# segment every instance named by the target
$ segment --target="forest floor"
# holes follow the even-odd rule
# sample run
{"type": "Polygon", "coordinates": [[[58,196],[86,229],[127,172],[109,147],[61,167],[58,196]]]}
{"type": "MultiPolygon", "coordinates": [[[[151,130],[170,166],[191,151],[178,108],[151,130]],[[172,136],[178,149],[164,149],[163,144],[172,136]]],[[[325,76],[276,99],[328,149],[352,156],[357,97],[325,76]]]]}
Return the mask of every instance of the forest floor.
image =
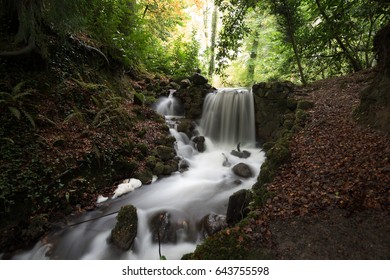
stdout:
{"type": "Polygon", "coordinates": [[[258,210],[244,230],[252,241],[252,245],[266,243],[272,257],[278,259],[390,259],[390,135],[359,125],[352,114],[359,103],[359,92],[372,81],[374,73],[367,71],[345,76],[319,81],[297,90],[296,97],[314,102],[314,107],[310,109],[306,127],[294,135],[290,144],[291,158],[289,162],[281,166],[273,182],[267,185],[267,189],[272,195],[263,208],[258,210]],[[253,236],[262,231],[261,240],[253,236]]]}

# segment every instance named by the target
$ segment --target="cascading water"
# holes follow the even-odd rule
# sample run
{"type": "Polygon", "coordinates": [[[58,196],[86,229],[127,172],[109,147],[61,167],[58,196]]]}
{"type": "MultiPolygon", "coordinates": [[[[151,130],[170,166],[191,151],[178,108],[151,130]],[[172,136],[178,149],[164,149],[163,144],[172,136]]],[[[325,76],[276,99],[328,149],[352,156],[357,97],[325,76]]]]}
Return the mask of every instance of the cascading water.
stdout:
{"type": "Polygon", "coordinates": [[[204,104],[203,115],[200,124],[203,134],[208,137],[213,141],[220,143],[235,144],[240,143],[255,144],[255,118],[253,97],[250,91],[244,88],[237,89],[231,88],[226,88],[207,95],[204,104]]]}
{"type": "MultiPolygon", "coordinates": [[[[206,152],[200,153],[196,150],[194,144],[185,134],[177,132],[174,126],[170,126],[170,132],[176,139],[177,143],[176,147],[178,155],[186,160],[189,166],[188,170],[181,173],[177,172],[166,178],[161,179],[149,185],[143,186],[128,194],[115,199],[109,199],[101,204],[96,210],[86,213],[74,219],[69,223],[74,226],[68,226],[61,230],[52,234],[39,243],[31,250],[16,256],[17,259],[159,259],[159,250],[168,259],[180,259],[183,254],[193,251],[203,238],[200,223],[203,217],[209,214],[226,215],[228,197],[240,189],[249,188],[256,182],[256,176],[244,179],[234,174],[231,167],[240,162],[246,163],[256,175],[264,158],[264,153],[255,148],[254,135],[253,98],[250,92],[242,89],[230,89],[210,94],[205,100],[203,116],[198,130],[206,136],[206,152]],[[138,222],[137,236],[131,250],[127,252],[120,252],[110,241],[110,233],[116,222],[115,215],[109,215],[119,210],[121,206],[133,204],[137,208],[138,222]],[[153,218],[166,212],[169,221],[172,239],[162,242],[160,249],[158,242],[154,241],[150,223],[153,218]],[[230,150],[236,147],[238,141],[252,154],[247,158],[240,158],[230,155],[230,150]],[[78,222],[91,220],[85,223],[78,222]],[[241,180],[239,185],[236,180],[241,180]],[[227,160],[231,168],[226,164],[227,160]]],[[[164,114],[171,121],[176,118],[172,116],[183,110],[177,106],[177,102],[172,94],[168,98],[164,98],[157,103],[156,111],[164,114]]]]}

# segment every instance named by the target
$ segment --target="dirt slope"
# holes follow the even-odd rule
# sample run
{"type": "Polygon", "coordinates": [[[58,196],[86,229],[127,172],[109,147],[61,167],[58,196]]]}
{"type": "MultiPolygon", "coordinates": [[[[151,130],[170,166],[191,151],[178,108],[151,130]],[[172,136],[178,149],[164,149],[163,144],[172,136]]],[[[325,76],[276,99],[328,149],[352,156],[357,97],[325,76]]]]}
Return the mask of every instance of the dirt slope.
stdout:
{"type": "MultiPolygon", "coordinates": [[[[313,101],[315,105],[309,112],[309,117],[305,128],[293,136],[291,144],[291,160],[281,167],[275,180],[266,187],[273,195],[267,202],[264,209],[259,209],[256,218],[251,219],[250,232],[266,232],[263,236],[267,242],[272,256],[279,259],[390,259],[390,253],[390,135],[361,126],[353,120],[353,111],[359,103],[359,92],[371,82],[373,73],[363,72],[352,75],[320,81],[298,90],[297,97],[313,101]]],[[[256,244],[264,243],[264,239],[255,241],[256,244]]]]}

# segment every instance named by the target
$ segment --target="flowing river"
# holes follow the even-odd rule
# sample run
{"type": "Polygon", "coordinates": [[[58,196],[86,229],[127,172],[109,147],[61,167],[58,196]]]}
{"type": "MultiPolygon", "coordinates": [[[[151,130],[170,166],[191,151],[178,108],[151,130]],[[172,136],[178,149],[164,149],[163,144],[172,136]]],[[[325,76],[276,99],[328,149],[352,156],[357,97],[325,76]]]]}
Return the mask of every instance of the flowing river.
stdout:
{"type": "Polygon", "coordinates": [[[226,215],[227,205],[230,195],[241,189],[250,189],[255,182],[257,175],[264,160],[264,153],[256,147],[255,138],[254,107],[252,93],[246,89],[222,89],[208,95],[205,100],[202,118],[197,129],[200,135],[204,135],[206,150],[202,153],[198,152],[193,142],[185,134],[177,132],[175,128],[175,119],[181,118],[182,108],[171,92],[169,97],[161,99],[155,108],[158,113],[165,115],[171,133],[176,139],[176,154],[188,163],[189,169],[184,172],[177,172],[168,177],[143,186],[123,196],[100,203],[96,210],[82,214],[81,216],[69,218],[68,225],[46,237],[35,245],[33,249],[15,256],[15,259],[120,259],[159,259],[159,250],[168,259],[180,259],[183,254],[192,252],[203,239],[200,223],[203,217],[209,214],[226,215]],[[126,252],[120,251],[110,241],[110,235],[116,221],[116,215],[111,215],[125,205],[133,204],[137,208],[138,222],[138,230],[132,249],[126,252]],[[170,223],[176,225],[173,241],[158,243],[153,238],[150,223],[153,217],[162,213],[169,213],[170,223]],[[241,178],[232,171],[232,166],[241,162],[247,164],[255,175],[250,178],[241,178]],[[251,152],[249,158],[241,158],[231,155],[231,151],[236,149],[239,142],[241,149],[251,152]]]}

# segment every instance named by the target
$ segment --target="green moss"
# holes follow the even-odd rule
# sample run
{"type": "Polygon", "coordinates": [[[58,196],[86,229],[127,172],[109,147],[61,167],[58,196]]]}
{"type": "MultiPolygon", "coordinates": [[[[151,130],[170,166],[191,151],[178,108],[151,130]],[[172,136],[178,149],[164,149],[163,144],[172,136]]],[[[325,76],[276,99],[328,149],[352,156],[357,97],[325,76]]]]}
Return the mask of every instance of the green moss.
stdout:
{"type": "Polygon", "coordinates": [[[139,170],[134,173],[134,177],[138,179],[144,184],[150,184],[153,178],[153,174],[151,170],[147,169],[142,169],[144,170],[139,170]]]}
{"type": "Polygon", "coordinates": [[[163,175],[165,170],[165,167],[163,163],[159,162],[158,162],[153,169],[153,174],[157,176],[163,175]]]}
{"type": "Polygon", "coordinates": [[[193,253],[184,255],[182,259],[193,260],[238,260],[261,259],[269,259],[268,253],[260,247],[255,249],[250,243],[250,239],[242,232],[238,228],[228,229],[218,233],[205,240],[202,244],[198,245],[196,249],[193,253]]]}
{"type": "Polygon", "coordinates": [[[287,106],[291,111],[295,111],[297,107],[297,102],[298,104],[297,100],[296,100],[292,98],[288,98],[287,101],[287,106]]]}
{"type": "Polygon", "coordinates": [[[176,151],[171,147],[160,145],[154,150],[154,154],[159,158],[164,161],[170,160],[171,159],[175,157],[176,153],[176,151]]]}
{"type": "Polygon", "coordinates": [[[307,110],[310,109],[314,107],[314,103],[310,101],[304,100],[300,100],[297,104],[297,109],[303,110],[307,110]]]}
{"type": "Polygon", "coordinates": [[[295,115],[295,124],[302,127],[304,126],[307,119],[307,114],[304,110],[300,109],[297,109],[295,115]]]}
{"type": "Polygon", "coordinates": [[[288,130],[291,130],[294,124],[294,120],[285,120],[283,124],[283,127],[288,130]]]}
{"type": "Polygon", "coordinates": [[[137,214],[137,210],[133,205],[122,206],[119,212],[117,217],[117,221],[115,226],[111,233],[111,238],[114,244],[124,251],[130,249],[136,236],[137,232],[137,227],[138,221],[137,214]]]}

